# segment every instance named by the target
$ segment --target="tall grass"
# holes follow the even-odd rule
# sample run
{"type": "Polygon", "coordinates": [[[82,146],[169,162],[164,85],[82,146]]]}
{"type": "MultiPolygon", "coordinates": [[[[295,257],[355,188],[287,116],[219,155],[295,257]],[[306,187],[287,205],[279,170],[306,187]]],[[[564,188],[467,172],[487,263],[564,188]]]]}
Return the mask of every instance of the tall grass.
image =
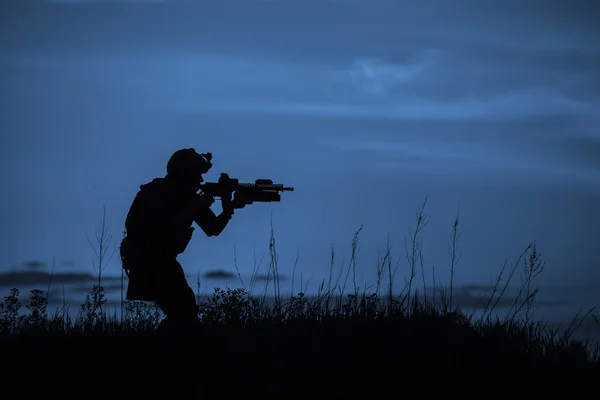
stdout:
{"type": "MultiPolygon", "coordinates": [[[[572,335],[585,320],[600,321],[591,311],[574,317],[570,326],[561,330],[535,318],[535,300],[539,290],[535,281],[545,268],[535,243],[529,244],[514,262],[503,264],[490,294],[481,297],[479,313],[461,310],[455,302],[455,275],[460,259],[459,239],[462,231],[458,212],[450,230],[449,259],[449,283],[443,286],[433,269],[429,291],[424,264],[422,235],[429,219],[426,199],[417,209],[413,226],[405,243],[406,261],[408,269],[404,287],[398,292],[394,286],[396,275],[400,272],[401,258],[394,256],[389,238],[378,258],[375,270],[376,283],[369,287],[359,287],[356,272],[361,226],[352,237],[349,261],[336,267],[337,253],[332,245],[328,278],[318,282],[315,295],[305,295],[310,279],[305,282],[301,273],[297,290],[297,256],[292,271],[292,295],[282,295],[279,262],[274,231],[271,226],[267,263],[254,257],[253,275],[248,283],[242,280],[234,247],[234,263],[240,278],[240,288],[214,289],[213,295],[204,301],[200,296],[200,278],[196,283],[198,289],[199,317],[203,324],[203,334],[178,343],[188,350],[202,350],[206,361],[215,360],[218,354],[248,355],[253,360],[269,360],[278,365],[292,365],[297,362],[319,363],[318,369],[330,364],[363,371],[356,377],[365,380],[379,364],[394,365],[386,368],[418,368],[447,377],[466,371],[470,373],[520,371],[525,382],[536,376],[584,379],[592,374],[600,377],[600,348],[597,343],[575,341],[572,335]],[[508,288],[520,275],[520,289],[503,318],[496,312],[508,288]],[[267,279],[264,290],[256,291],[257,277],[262,268],[266,268],[267,279]],[[269,287],[273,294],[267,295],[269,287]]],[[[0,305],[1,350],[62,350],[76,348],[80,350],[152,350],[148,343],[158,343],[165,339],[155,333],[164,315],[154,304],[121,300],[120,314],[107,312],[101,275],[108,237],[104,217],[98,235],[98,280],[73,318],[66,303],[52,314],[48,313],[48,293],[34,289],[23,313],[18,289],[13,289],[0,305]]]]}

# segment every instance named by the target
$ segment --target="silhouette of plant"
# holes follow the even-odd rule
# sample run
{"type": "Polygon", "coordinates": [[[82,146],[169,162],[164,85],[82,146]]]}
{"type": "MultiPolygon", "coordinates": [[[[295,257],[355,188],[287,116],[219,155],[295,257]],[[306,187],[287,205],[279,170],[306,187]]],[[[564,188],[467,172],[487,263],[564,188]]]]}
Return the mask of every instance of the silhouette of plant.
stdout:
{"type": "Polygon", "coordinates": [[[105,295],[104,288],[98,285],[94,285],[91,292],[86,295],[85,301],[81,306],[81,312],[80,319],[86,329],[95,329],[100,327],[107,322],[107,318],[106,314],[103,310],[103,305],[107,302],[105,295]]]}
{"type": "Polygon", "coordinates": [[[0,304],[0,328],[3,332],[12,333],[16,333],[20,327],[22,319],[19,315],[19,311],[21,307],[21,303],[19,299],[19,289],[15,288],[12,288],[9,295],[4,298],[4,302],[0,304]]]}
{"type": "Polygon", "coordinates": [[[124,302],[124,307],[125,311],[123,323],[126,326],[128,330],[155,330],[159,325],[164,315],[160,309],[153,303],[149,303],[141,301],[133,301],[129,300],[124,302]]]}
{"type": "Polygon", "coordinates": [[[26,317],[27,325],[31,328],[43,328],[48,320],[47,310],[48,300],[43,291],[38,289],[34,289],[31,291],[32,295],[26,307],[29,311],[29,313],[26,317]]]}
{"type": "Polygon", "coordinates": [[[261,308],[259,299],[249,296],[245,289],[230,289],[224,290],[220,288],[215,288],[211,298],[199,304],[199,316],[204,323],[229,324],[245,324],[257,320],[261,315],[261,308]]]}

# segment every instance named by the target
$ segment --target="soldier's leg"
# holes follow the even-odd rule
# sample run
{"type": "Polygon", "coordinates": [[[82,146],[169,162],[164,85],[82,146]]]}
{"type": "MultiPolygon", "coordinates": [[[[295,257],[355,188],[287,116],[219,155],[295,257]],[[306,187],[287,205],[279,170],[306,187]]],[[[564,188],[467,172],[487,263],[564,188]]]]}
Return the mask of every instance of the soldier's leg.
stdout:
{"type": "Polygon", "coordinates": [[[188,284],[182,267],[176,259],[172,259],[161,266],[161,273],[159,278],[161,283],[156,303],[166,315],[159,328],[161,332],[168,333],[193,333],[199,329],[198,311],[198,307],[195,294],[188,284]]]}
{"type": "Polygon", "coordinates": [[[201,342],[199,338],[201,331],[195,294],[188,284],[182,267],[176,259],[172,259],[160,266],[160,274],[157,278],[159,288],[156,303],[166,315],[159,327],[157,348],[161,354],[156,360],[157,364],[155,369],[160,375],[159,388],[163,388],[172,394],[173,389],[177,387],[187,388],[187,384],[194,381],[187,379],[186,383],[184,379],[188,365],[181,363],[181,356],[198,349],[201,342]]]}

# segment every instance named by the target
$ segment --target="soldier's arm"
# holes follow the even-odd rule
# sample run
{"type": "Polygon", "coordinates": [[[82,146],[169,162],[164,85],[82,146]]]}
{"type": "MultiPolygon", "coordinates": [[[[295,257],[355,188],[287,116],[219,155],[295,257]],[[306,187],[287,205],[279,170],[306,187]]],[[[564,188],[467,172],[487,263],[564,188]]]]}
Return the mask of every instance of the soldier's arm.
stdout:
{"type": "Polygon", "coordinates": [[[208,236],[218,236],[224,229],[227,225],[233,214],[233,209],[225,209],[222,213],[217,216],[209,207],[203,207],[196,211],[196,215],[194,221],[204,232],[208,236]]]}

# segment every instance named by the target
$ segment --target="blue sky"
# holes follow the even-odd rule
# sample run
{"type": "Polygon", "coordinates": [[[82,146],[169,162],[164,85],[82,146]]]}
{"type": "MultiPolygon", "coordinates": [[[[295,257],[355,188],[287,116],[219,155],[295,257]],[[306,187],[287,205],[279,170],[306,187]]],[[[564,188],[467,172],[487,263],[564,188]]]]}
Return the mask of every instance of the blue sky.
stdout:
{"type": "MultiPolygon", "coordinates": [[[[114,243],[119,242],[126,212],[140,184],[163,175],[169,154],[183,146],[214,152],[213,168],[206,180],[216,180],[221,171],[247,182],[266,177],[297,188],[278,204],[256,204],[239,211],[221,237],[207,238],[197,233],[181,261],[189,275],[215,268],[233,269],[233,247],[236,242],[238,264],[243,273],[251,272],[254,248],[259,258],[267,250],[271,214],[276,233],[282,271],[289,273],[299,250],[298,271],[317,280],[328,275],[330,246],[334,244],[340,257],[348,258],[352,234],[364,223],[358,267],[364,282],[374,279],[377,254],[390,231],[396,257],[404,258],[404,239],[418,205],[427,194],[431,219],[424,233],[425,266],[434,266],[442,279],[447,275],[449,230],[459,206],[463,223],[462,254],[457,280],[463,283],[490,283],[506,258],[513,259],[533,239],[548,265],[541,280],[544,284],[600,285],[600,253],[596,248],[600,234],[600,136],[598,132],[600,96],[600,28],[596,25],[599,7],[592,1],[463,1],[382,1],[4,1],[0,7],[0,69],[1,185],[3,189],[0,270],[7,270],[27,260],[56,261],[56,269],[92,271],[93,252],[85,236],[93,237],[105,207],[114,243]]],[[[120,274],[116,257],[105,273],[120,274]]],[[[402,263],[399,278],[407,271],[402,263]]]]}

